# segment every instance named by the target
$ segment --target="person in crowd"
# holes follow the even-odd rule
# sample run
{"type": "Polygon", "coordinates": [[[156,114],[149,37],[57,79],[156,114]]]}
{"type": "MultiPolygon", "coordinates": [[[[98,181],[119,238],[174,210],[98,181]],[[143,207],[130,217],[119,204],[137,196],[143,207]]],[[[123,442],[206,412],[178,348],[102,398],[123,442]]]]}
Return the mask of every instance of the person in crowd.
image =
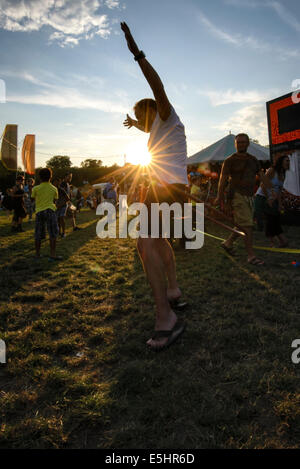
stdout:
{"type": "Polygon", "coordinates": [[[72,180],[72,173],[70,172],[66,174],[65,175],[62,182],[60,186],[67,194],[69,198],[69,202],[61,209],[61,213],[63,213],[63,208],[65,211],[64,219],[67,214],[68,213],[70,213],[72,221],[73,231],[76,231],[82,229],[77,226],[76,225],[76,221],[75,217],[76,213],[76,210],[72,210],[72,209],[68,212],[68,208],[71,204],[71,199],[72,195],[71,188],[70,184],[72,180]]]}
{"type": "Polygon", "coordinates": [[[35,200],[36,208],[35,231],[35,240],[36,258],[40,257],[41,242],[46,236],[46,226],[48,231],[50,243],[50,255],[49,260],[54,261],[62,259],[61,256],[56,256],[56,242],[59,232],[57,219],[55,202],[58,198],[58,189],[53,185],[51,183],[52,172],[50,168],[42,168],[39,172],[41,183],[33,188],[31,198],[35,200]]]}
{"type": "Polygon", "coordinates": [[[289,157],[286,155],[281,155],[276,161],[267,171],[266,176],[270,182],[270,186],[268,189],[263,182],[261,184],[256,193],[255,200],[255,209],[256,213],[263,213],[265,217],[266,221],[265,233],[270,242],[271,247],[276,247],[276,239],[279,243],[278,247],[286,247],[288,244],[287,238],[284,236],[280,220],[283,209],[281,198],[281,191],[283,187],[285,176],[285,172],[289,169],[290,163],[289,157]]]}
{"type": "MultiPolygon", "coordinates": [[[[224,207],[225,188],[228,178],[230,181],[228,195],[230,208],[233,212],[234,221],[238,226],[245,233],[244,237],[248,263],[254,265],[260,266],[266,263],[256,256],[253,249],[253,200],[254,190],[257,174],[268,189],[270,185],[269,179],[265,175],[258,160],[247,152],[250,141],[247,134],[241,133],[235,137],[235,144],[237,152],[230,156],[223,162],[221,174],[219,182],[217,198],[215,199],[214,204],[224,207]]],[[[220,245],[231,255],[234,255],[233,243],[237,239],[238,235],[234,233],[220,245]]],[[[228,205],[225,210],[228,211],[228,205]]]]}
{"type": "Polygon", "coordinates": [[[94,197],[92,193],[90,194],[89,194],[86,200],[86,203],[88,207],[92,210],[94,210],[95,206],[94,208],[94,197]]]}
{"type": "Polygon", "coordinates": [[[101,202],[101,196],[102,192],[100,188],[100,190],[98,189],[97,188],[95,192],[96,198],[96,208],[101,202]]]}
{"type": "Polygon", "coordinates": [[[9,195],[13,198],[13,205],[14,211],[12,223],[12,232],[23,232],[22,224],[22,220],[26,217],[27,213],[25,208],[24,195],[25,195],[24,188],[24,176],[20,175],[16,177],[16,183],[14,187],[9,191],[9,195]]]}
{"type": "Polygon", "coordinates": [[[117,185],[114,179],[111,179],[108,187],[106,187],[106,201],[111,203],[116,206],[117,202],[117,185]]]}
{"type": "Polygon", "coordinates": [[[76,196],[76,209],[79,213],[83,205],[84,199],[84,198],[79,188],[78,188],[76,196]]]}
{"type": "Polygon", "coordinates": [[[186,140],[184,127],[169,101],[161,80],[157,73],[146,59],[144,53],[140,51],[126,23],[121,23],[121,28],[124,32],[129,50],[133,55],[152,90],[155,99],[143,99],[135,104],[134,109],[136,120],[127,115],[124,125],[129,128],[133,126],[140,130],[150,134],[148,148],[152,158],[150,168],[157,182],[157,185],[150,185],[144,202],[148,209],[148,237],[138,239],[137,246],[142,263],[152,290],[156,306],[156,316],[154,333],[147,343],[152,350],[159,351],[171,345],[183,332],[185,328],[185,323],[179,320],[174,310],[174,304],[178,303],[181,293],[177,280],[174,253],[170,243],[164,238],[151,238],[151,204],[166,202],[170,204],[174,202],[184,203],[183,195],[185,187],[188,183],[187,176],[187,159],[186,140]],[[168,280],[168,289],[165,284],[166,276],[168,280]]]}
{"type": "MultiPolygon", "coordinates": [[[[195,175],[197,176],[192,176],[191,179],[190,195],[194,196],[200,199],[202,198],[201,187],[201,176],[199,175],[195,175]]],[[[196,201],[192,199],[190,199],[191,205],[192,203],[193,217],[193,221],[192,225],[194,229],[195,228],[196,222],[196,201]]]]}
{"type": "Polygon", "coordinates": [[[34,182],[35,183],[33,178],[29,178],[24,188],[25,196],[25,205],[28,216],[30,221],[32,220],[32,218],[34,210],[34,202],[32,198],[31,199],[32,190],[34,186],[34,182]]]}
{"type": "Polygon", "coordinates": [[[53,185],[57,188],[58,192],[58,198],[56,201],[56,214],[58,222],[59,231],[59,235],[63,238],[65,238],[65,219],[67,207],[68,202],[70,202],[70,199],[68,195],[65,190],[61,187],[61,180],[59,177],[55,177],[53,181],[53,185]]]}

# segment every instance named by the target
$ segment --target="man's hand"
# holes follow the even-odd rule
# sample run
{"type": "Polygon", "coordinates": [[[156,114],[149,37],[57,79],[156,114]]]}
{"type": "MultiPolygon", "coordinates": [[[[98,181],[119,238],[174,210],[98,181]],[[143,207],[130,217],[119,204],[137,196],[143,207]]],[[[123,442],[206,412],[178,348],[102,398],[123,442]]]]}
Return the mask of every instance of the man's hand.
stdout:
{"type": "Polygon", "coordinates": [[[129,28],[125,22],[121,22],[121,28],[125,35],[126,40],[127,42],[128,48],[133,55],[136,56],[140,52],[138,47],[134,40],[129,28]]]}
{"type": "Polygon", "coordinates": [[[133,119],[127,114],[127,118],[126,119],[123,123],[123,125],[129,129],[134,125],[133,119]]]}

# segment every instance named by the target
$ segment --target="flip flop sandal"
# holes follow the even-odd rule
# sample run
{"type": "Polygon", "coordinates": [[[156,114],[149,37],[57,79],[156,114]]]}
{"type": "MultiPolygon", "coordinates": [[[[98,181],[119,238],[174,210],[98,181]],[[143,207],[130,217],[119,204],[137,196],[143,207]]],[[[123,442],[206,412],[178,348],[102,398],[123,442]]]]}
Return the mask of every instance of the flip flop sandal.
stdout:
{"type": "Polygon", "coordinates": [[[168,338],[167,342],[163,345],[158,347],[148,346],[152,351],[158,352],[163,350],[167,348],[176,341],[181,334],[182,334],[186,327],[186,323],[177,321],[175,325],[172,330],[167,331],[163,330],[158,331],[154,331],[152,337],[150,337],[154,340],[161,338],[168,338]]]}
{"type": "Polygon", "coordinates": [[[172,308],[176,309],[181,310],[185,309],[188,305],[188,303],[186,301],[182,300],[180,302],[180,298],[177,299],[169,300],[169,303],[172,308]]]}
{"type": "Polygon", "coordinates": [[[233,247],[230,248],[228,247],[223,243],[221,243],[221,247],[230,255],[233,257],[237,254],[236,253],[233,247]]]}

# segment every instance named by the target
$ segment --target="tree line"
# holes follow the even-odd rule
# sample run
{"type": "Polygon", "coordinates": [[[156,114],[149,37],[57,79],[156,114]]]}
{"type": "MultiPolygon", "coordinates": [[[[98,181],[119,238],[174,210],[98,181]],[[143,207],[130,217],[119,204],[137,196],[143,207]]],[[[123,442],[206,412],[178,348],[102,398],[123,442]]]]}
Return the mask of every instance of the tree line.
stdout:
{"type": "MultiPolygon", "coordinates": [[[[116,164],[109,166],[104,166],[101,160],[96,160],[88,158],[83,161],[79,167],[73,165],[69,156],[63,155],[55,155],[46,162],[45,166],[51,168],[53,173],[53,177],[63,177],[67,172],[73,172],[72,183],[75,186],[81,186],[84,180],[91,184],[96,183],[108,178],[113,173],[114,173],[121,168],[116,164]]],[[[0,190],[4,191],[8,188],[12,187],[15,183],[16,177],[18,173],[23,173],[22,168],[18,168],[18,172],[6,169],[0,160],[0,190]]],[[[39,170],[43,167],[37,167],[35,171],[35,176],[27,175],[26,173],[26,179],[33,176],[37,184],[39,184],[39,170]]]]}

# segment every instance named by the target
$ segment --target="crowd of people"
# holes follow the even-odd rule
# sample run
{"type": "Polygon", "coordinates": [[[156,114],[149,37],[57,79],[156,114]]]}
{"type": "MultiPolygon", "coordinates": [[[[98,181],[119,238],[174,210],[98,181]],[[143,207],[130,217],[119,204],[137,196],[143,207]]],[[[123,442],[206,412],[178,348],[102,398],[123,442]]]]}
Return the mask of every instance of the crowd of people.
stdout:
{"type": "MultiPolygon", "coordinates": [[[[283,248],[288,246],[288,242],[281,225],[281,216],[284,211],[281,195],[286,172],[289,168],[289,158],[287,154],[280,155],[266,171],[262,170],[258,161],[247,153],[250,138],[245,134],[239,134],[236,138],[237,153],[226,159],[217,178],[211,178],[194,170],[188,173],[187,183],[185,187],[186,200],[192,203],[194,213],[196,205],[196,197],[199,202],[209,202],[220,207],[228,215],[232,215],[236,225],[246,233],[245,244],[249,263],[256,265],[263,265],[264,261],[256,257],[253,250],[253,227],[260,231],[264,230],[270,246],[283,248]]],[[[119,194],[128,194],[128,203],[144,201],[150,181],[148,175],[142,174],[134,187],[129,184],[111,177],[103,190],[94,188],[85,199],[79,187],[74,189],[71,184],[72,173],[68,172],[62,178],[54,177],[52,184],[56,187],[58,194],[55,204],[55,213],[58,225],[58,236],[65,238],[66,217],[70,218],[73,230],[76,231],[80,229],[76,224],[76,215],[85,206],[95,211],[98,204],[105,200],[118,207],[119,194]]],[[[24,231],[22,225],[24,219],[28,216],[28,221],[32,221],[34,211],[37,215],[35,196],[35,181],[32,177],[26,180],[23,175],[18,175],[14,187],[1,194],[0,207],[13,210],[12,225],[11,230],[15,233],[24,231]]],[[[237,237],[234,233],[221,245],[230,255],[236,255],[233,244],[237,237]]],[[[184,242],[179,244],[184,247],[184,242]]]]}
{"type": "Polygon", "coordinates": [[[48,231],[50,242],[50,260],[56,260],[60,258],[55,255],[56,239],[58,236],[65,238],[66,217],[70,217],[74,232],[81,229],[76,224],[76,212],[80,210],[83,197],[76,197],[77,201],[77,208],[72,204],[72,188],[71,184],[72,176],[71,172],[67,173],[63,178],[55,177],[51,183],[52,171],[48,168],[43,168],[39,173],[40,184],[36,186],[33,178],[29,178],[25,184],[25,179],[23,175],[17,175],[15,185],[11,188],[7,189],[6,194],[2,194],[1,199],[1,208],[13,213],[11,231],[14,233],[23,232],[23,222],[28,216],[28,221],[32,221],[35,212],[35,235],[36,257],[40,257],[40,247],[42,239],[46,237],[46,226],[48,231]]]}
{"type": "MultiPolygon", "coordinates": [[[[246,238],[247,242],[248,262],[263,266],[264,262],[254,257],[251,240],[253,227],[259,231],[264,231],[270,247],[286,248],[289,242],[283,232],[281,221],[285,208],[282,196],[285,174],[289,168],[290,162],[288,154],[280,155],[266,171],[262,169],[260,163],[249,156],[245,159],[239,149],[246,151],[249,144],[249,137],[245,134],[240,134],[236,138],[237,153],[231,156],[224,161],[218,181],[214,180],[212,185],[203,184],[203,179],[207,179],[202,174],[195,172],[189,174],[189,194],[197,197],[202,202],[210,201],[215,195],[215,204],[224,210],[228,216],[232,216],[236,224],[246,229],[248,233],[246,238]],[[213,186],[216,181],[218,186],[213,186]]],[[[221,245],[229,254],[234,255],[233,242],[237,239],[233,236],[221,245]]],[[[196,204],[195,200],[191,199],[192,205],[196,204]]]]}

